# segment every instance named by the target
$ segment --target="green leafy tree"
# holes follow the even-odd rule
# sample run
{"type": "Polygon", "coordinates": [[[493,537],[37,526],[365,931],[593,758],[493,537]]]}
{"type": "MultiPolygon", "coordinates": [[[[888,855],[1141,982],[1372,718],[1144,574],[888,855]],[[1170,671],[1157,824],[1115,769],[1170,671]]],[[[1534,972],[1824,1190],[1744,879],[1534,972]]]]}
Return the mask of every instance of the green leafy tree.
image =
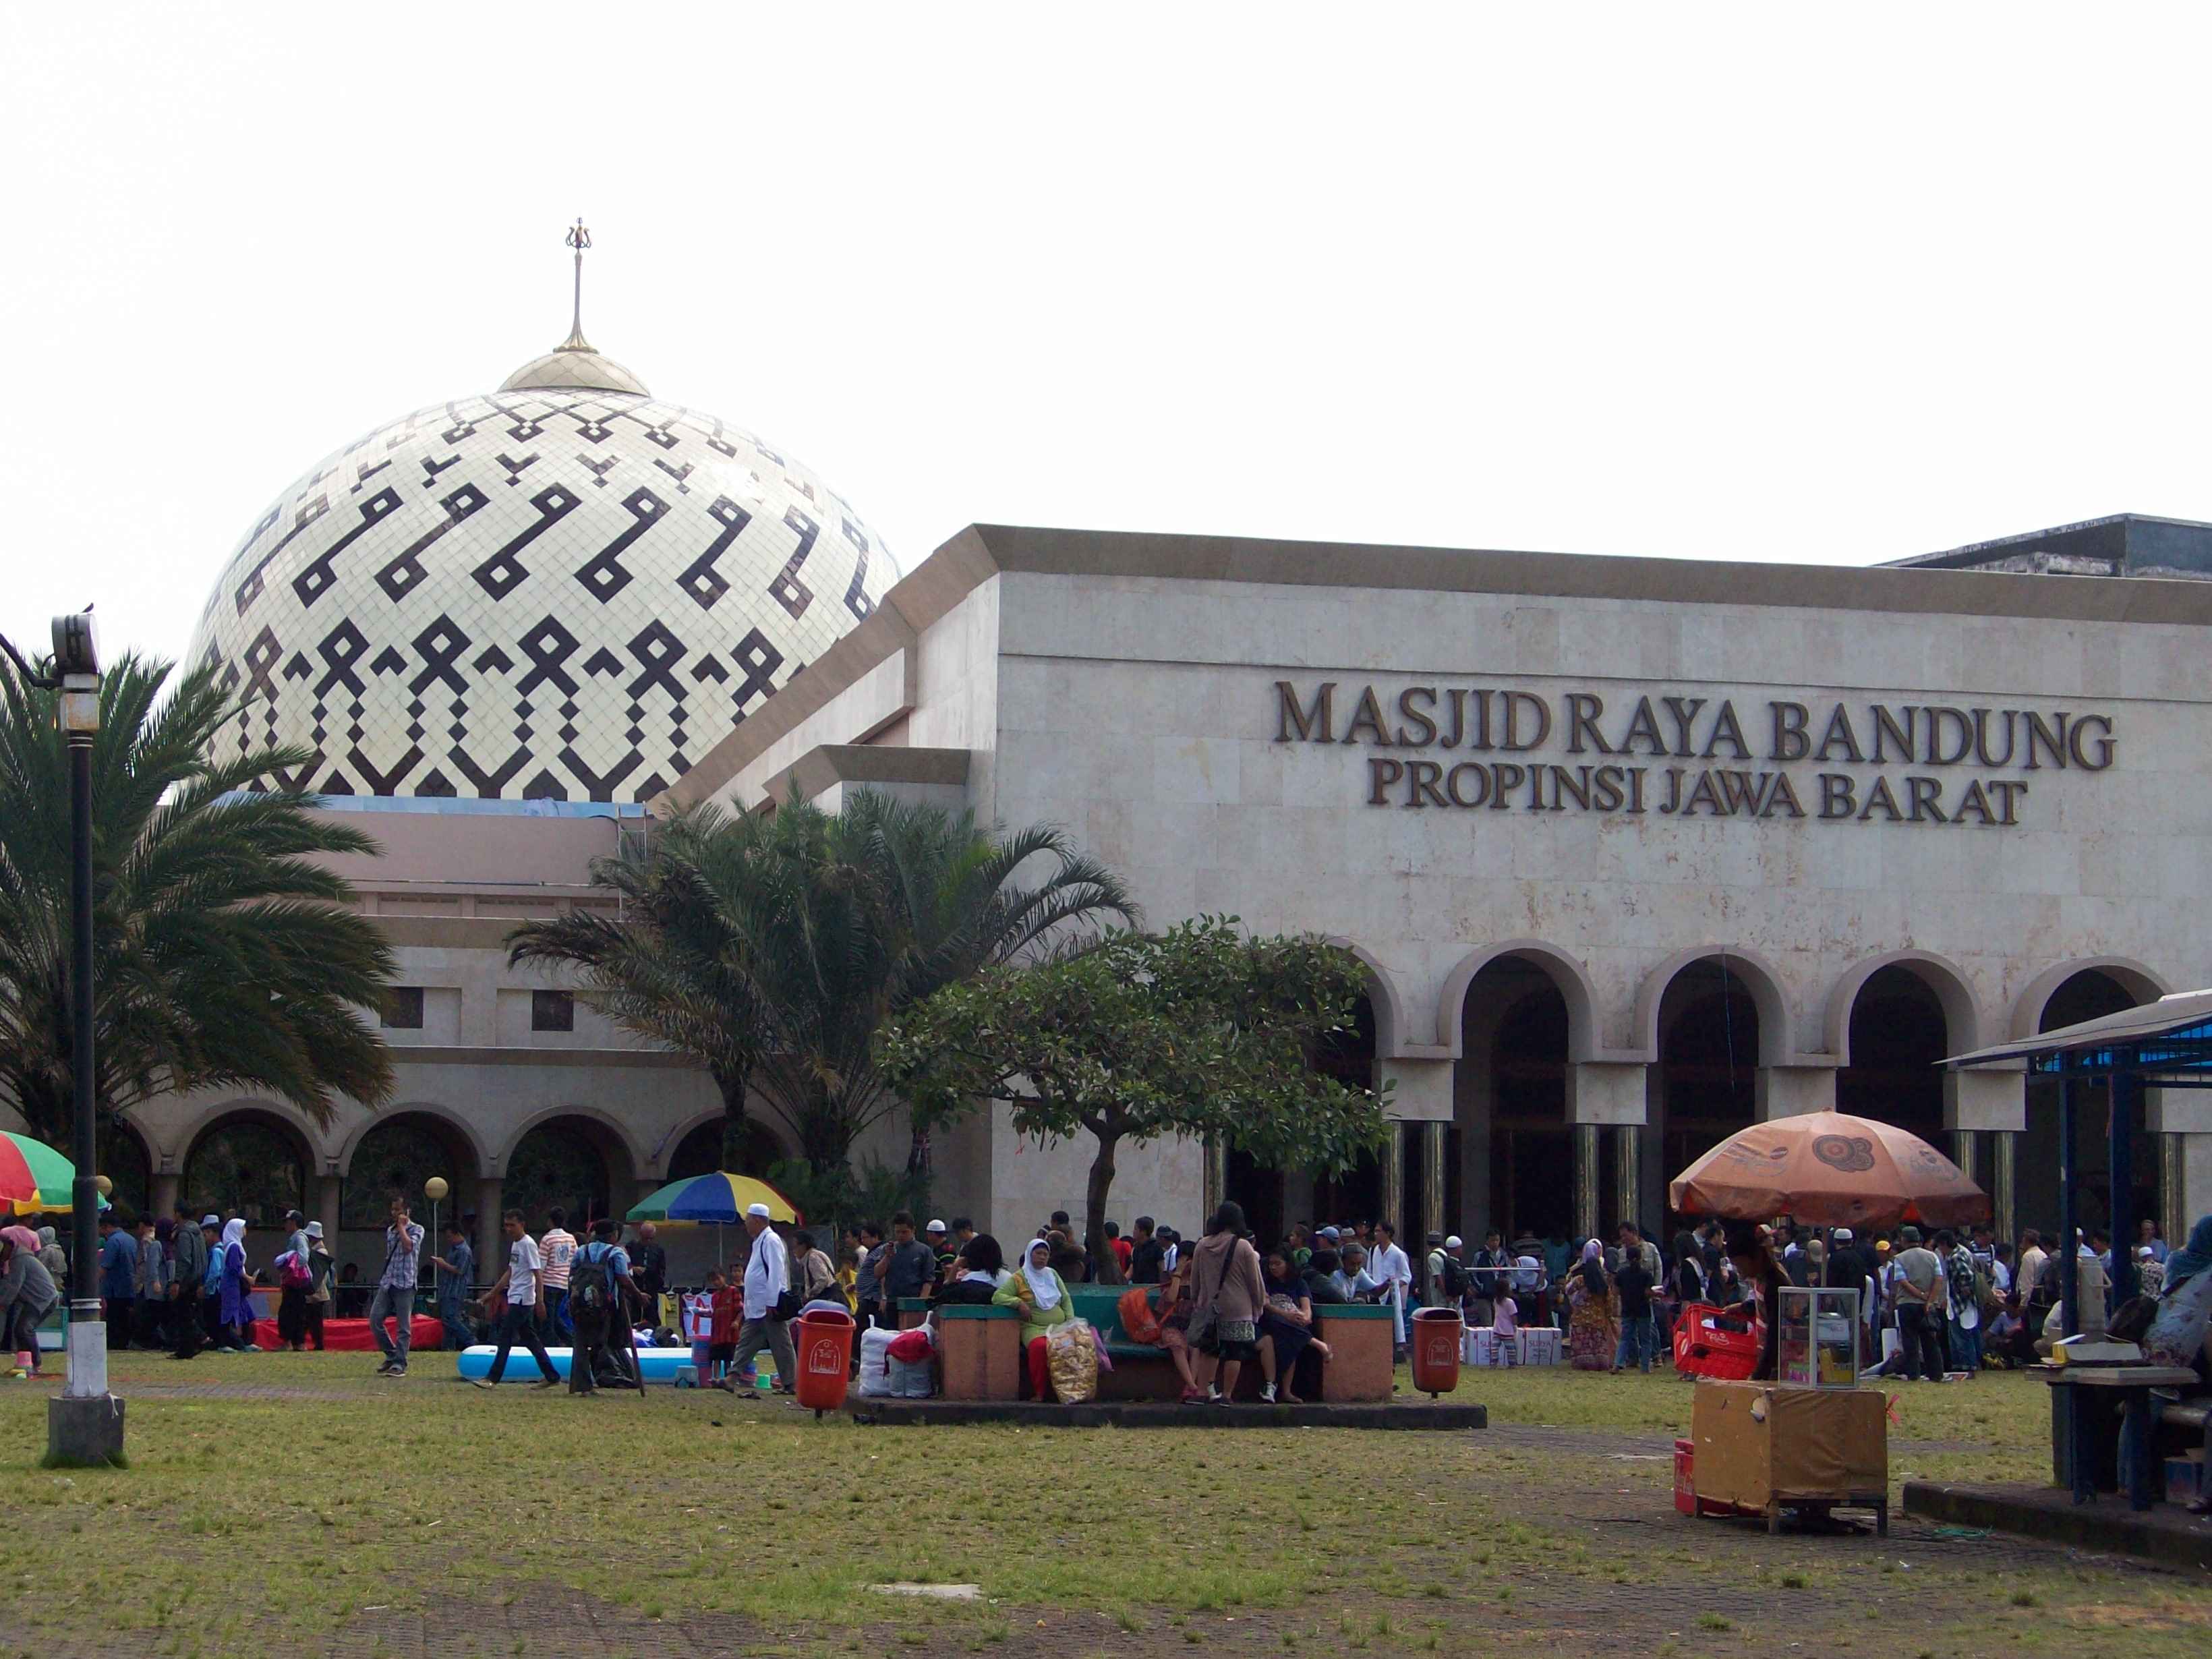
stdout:
{"type": "MultiPolygon", "coordinates": [[[[166,1091],[213,1086],[266,1090],[326,1122],[339,1093],[376,1105],[392,1086],[388,1053],[362,1012],[380,1003],[393,959],[374,923],[359,912],[350,884],[318,859],[376,852],[368,836],[334,816],[310,811],[313,797],[292,789],[251,790],[258,778],[306,766],[307,755],[283,748],[214,759],[216,737],[235,711],[206,669],[185,675],[162,702],[169,665],[127,655],[105,673],[92,765],[96,970],[94,1097],[105,1118],[166,1091]]],[[[57,728],[58,693],[30,685],[10,666],[0,667],[0,1085],[39,1137],[66,1145],[73,1115],[73,1019],[70,986],[70,785],[66,747],[57,728]]]]}
{"type": "Polygon", "coordinates": [[[1014,960],[1089,922],[1136,915],[1119,878],[1048,827],[997,837],[978,830],[971,817],[858,790],[835,815],[796,799],[769,812],[737,817],[701,807],[669,820],[645,842],[594,866],[594,884],[623,899],[618,915],[583,913],[526,924],[510,937],[514,959],[569,963],[584,969],[586,995],[620,1024],[697,1059],[714,1073],[725,1101],[726,1145],[753,1097],[789,1132],[806,1164],[835,1183],[848,1181],[853,1142],[900,1104],[877,1068],[872,1040],[885,1018],[986,966],[1014,960]]]}
{"type": "Polygon", "coordinates": [[[878,1045],[884,1074],[927,1121],[946,1121],[983,1100],[1006,1104],[1018,1133],[1051,1139],[1087,1132],[1096,1146],[1087,1184],[1086,1243],[1102,1278],[1118,1283],[1118,1267],[1103,1232],[1118,1149],[1170,1135],[1219,1138],[1268,1164],[1336,1172],[1380,1144],[1386,1132],[1382,1096],[1327,1076],[1311,1063],[1321,1044],[1352,1026],[1365,972],[1352,952],[1310,937],[1245,937],[1233,917],[1201,917],[1157,935],[1113,933],[1085,951],[1035,965],[999,965],[938,993],[885,1027],[878,1045]]]}

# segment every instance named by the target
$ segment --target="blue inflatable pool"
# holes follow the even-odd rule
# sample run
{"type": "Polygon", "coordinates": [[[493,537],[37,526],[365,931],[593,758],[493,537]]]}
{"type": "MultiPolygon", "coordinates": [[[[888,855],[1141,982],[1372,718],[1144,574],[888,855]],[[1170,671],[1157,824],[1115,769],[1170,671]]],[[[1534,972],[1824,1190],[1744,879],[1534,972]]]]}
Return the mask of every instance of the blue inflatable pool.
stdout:
{"type": "MultiPolygon", "coordinates": [[[[641,1349],[637,1354],[642,1376],[647,1383],[673,1384],[678,1367],[692,1364],[689,1349],[641,1349]]],[[[482,1345],[464,1349],[458,1356],[459,1376],[466,1381],[487,1378],[497,1351],[494,1346],[482,1345]]],[[[503,1383],[537,1382],[542,1378],[539,1370],[527,1349],[518,1346],[511,1352],[501,1380],[503,1383]]],[[[572,1351],[567,1347],[550,1347],[546,1351],[558,1375],[565,1380],[568,1374],[572,1351]]]]}

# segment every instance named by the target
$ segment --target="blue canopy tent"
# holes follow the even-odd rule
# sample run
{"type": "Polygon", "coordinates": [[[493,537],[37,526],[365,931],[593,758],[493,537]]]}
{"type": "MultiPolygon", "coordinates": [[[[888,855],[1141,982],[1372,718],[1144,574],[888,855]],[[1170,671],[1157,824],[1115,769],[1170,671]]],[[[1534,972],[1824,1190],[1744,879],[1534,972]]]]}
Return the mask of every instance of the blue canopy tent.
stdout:
{"type": "MultiPolygon", "coordinates": [[[[2059,1137],[2062,1260],[2070,1262],[2078,1231],[2079,1103],[2085,1085],[2100,1080],[2110,1085],[2111,1232],[2114,1242],[2111,1294],[2115,1304],[2135,1293],[2138,1281],[2130,1245],[2138,1220],[2133,1212],[2133,1138],[2142,1114],[2143,1089],[2212,1089],[2212,989],[2179,994],[2087,1021],[1948,1058],[1942,1063],[1952,1069],[2024,1069],[2030,1077],[2057,1080],[2060,1088],[2059,1137]]],[[[2062,1334],[2070,1337],[2081,1329],[2076,1273],[2062,1268],[2060,1278],[2062,1334]]]]}

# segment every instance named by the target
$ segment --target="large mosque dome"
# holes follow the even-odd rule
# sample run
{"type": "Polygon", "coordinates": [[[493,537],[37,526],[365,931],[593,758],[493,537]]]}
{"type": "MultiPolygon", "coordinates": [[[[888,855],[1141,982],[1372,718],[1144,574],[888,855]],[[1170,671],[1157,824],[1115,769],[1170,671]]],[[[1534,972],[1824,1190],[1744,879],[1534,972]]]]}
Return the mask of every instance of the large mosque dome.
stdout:
{"type": "Polygon", "coordinates": [[[217,754],[299,745],[313,757],[283,781],[331,794],[641,801],[664,787],[872,609],[897,574],[884,548],[843,499],[813,474],[750,434],[714,416],[655,400],[635,374],[592,349],[577,327],[562,346],[518,369],[497,392],[432,404],[380,428],[325,459],[275,498],[229,560],[199,619],[187,662],[213,662],[245,707],[217,740],[217,754]]]}

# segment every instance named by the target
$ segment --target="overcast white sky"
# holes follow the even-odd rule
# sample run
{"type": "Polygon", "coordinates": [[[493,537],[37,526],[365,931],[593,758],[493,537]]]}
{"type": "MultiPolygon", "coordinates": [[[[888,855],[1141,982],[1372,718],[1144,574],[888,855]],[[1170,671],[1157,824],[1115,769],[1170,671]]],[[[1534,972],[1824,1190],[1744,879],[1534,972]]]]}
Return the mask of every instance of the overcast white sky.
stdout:
{"type": "Polygon", "coordinates": [[[0,49],[1,626],[28,645],[50,612],[98,600],[106,641],[180,653],[213,575],[270,497],[324,453],[417,405],[487,389],[566,331],[568,221],[591,222],[586,331],[663,395],[749,425],[836,483],[907,567],[970,520],[1801,562],[1869,562],[2123,509],[2212,518],[2206,463],[2205,13],[2106,8],[1836,10],[1825,26],[1803,8],[1041,7],[10,7],[0,49]]]}

